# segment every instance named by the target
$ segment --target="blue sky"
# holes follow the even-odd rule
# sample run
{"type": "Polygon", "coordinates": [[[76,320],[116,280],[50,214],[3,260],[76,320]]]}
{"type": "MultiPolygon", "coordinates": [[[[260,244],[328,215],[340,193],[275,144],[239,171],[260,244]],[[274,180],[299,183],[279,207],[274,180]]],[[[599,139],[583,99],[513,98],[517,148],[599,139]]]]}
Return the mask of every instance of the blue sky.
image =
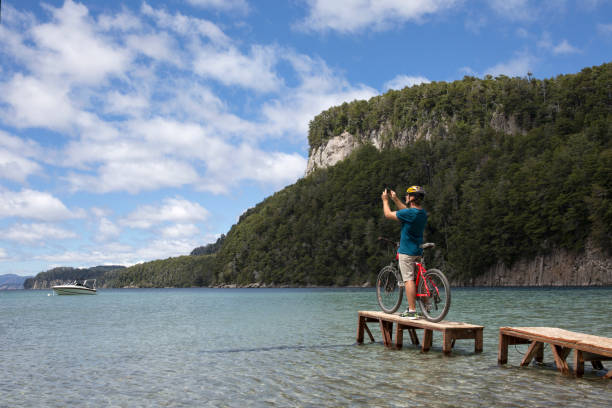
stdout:
{"type": "Polygon", "coordinates": [[[442,0],[187,0],[145,1],[3,0],[0,30],[0,274],[32,275],[56,266],[131,265],[140,262],[187,254],[195,247],[213,242],[230,228],[244,211],[303,176],[308,155],[307,122],[327,107],[424,82],[457,80],[466,76],[502,75],[548,78],[611,61],[612,42],[612,2],[607,0],[557,1],[503,0],[476,1],[442,0]]]}

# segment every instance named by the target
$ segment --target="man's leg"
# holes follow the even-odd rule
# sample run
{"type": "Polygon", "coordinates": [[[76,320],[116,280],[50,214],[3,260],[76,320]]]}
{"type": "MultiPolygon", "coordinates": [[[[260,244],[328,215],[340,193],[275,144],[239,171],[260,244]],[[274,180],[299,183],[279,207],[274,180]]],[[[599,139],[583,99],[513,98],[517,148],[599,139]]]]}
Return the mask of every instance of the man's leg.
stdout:
{"type": "Polygon", "coordinates": [[[414,280],[404,281],[405,285],[405,287],[406,297],[408,302],[409,310],[414,311],[416,310],[416,286],[414,280]]]}

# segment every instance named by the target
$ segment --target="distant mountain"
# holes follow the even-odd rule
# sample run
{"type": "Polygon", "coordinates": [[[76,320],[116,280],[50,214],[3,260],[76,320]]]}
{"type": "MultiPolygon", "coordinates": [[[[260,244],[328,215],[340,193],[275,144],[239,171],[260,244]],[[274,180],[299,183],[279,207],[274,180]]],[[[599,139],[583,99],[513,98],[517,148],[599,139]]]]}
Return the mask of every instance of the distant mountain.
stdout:
{"type": "Polygon", "coordinates": [[[23,284],[23,289],[48,289],[57,284],[61,284],[75,280],[96,279],[98,288],[103,286],[105,281],[105,274],[112,271],[125,268],[124,266],[114,265],[106,265],[89,268],[59,267],[43,272],[38,273],[35,277],[27,278],[23,284]]]}
{"type": "Polygon", "coordinates": [[[28,276],[21,276],[13,274],[7,274],[3,275],[0,275],[0,290],[9,290],[24,289],[24,283],[26,279],[31,278],[28,276]]]}

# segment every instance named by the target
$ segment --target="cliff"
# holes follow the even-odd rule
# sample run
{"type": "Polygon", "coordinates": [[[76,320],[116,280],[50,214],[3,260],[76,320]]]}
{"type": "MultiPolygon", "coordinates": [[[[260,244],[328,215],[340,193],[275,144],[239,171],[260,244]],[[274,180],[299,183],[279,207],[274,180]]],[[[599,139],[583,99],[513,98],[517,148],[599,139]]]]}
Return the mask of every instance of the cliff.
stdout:
{"type": "MultiPolygon", "coordinates": [[[[345,130],[339,135],[332,137],[318,146],[311,148],[305,173],[306,177],[317,169],[322,169],[332,166],[345,159],[357,148],[364,145],[372,145],[379,151],[385,148],[391,148],[402,149],[418,140],[431,140],[433,135],[444,136],[448,135],[450,128],[457,123],[457,116],[449,117],[444,115],[439,118],[431,118],[420,125],[413,128],[396,131],[395,137],[389,137],[392,132],[392,124],[388,121],[376,129],[371,130],[362,137],[356,136],[345,130]]],[[[501,112],[492,112],[488,125],[492,129],[509,135],[526,132],[518,125],[514,115],[507,117],[501,112]]]]}
{"type": "Polygon", "coordinates": [[[488,269],[484,274],[466,281],[458,280],[451,283],[455,286],[536,286],[607,286],[612,285],[612,258],[594,246],[591,242],[587,242],[585,251],[577,253],[561,249],[554,249],[551,254],[520,259],[510,267],[500,263],[488,269]]]}

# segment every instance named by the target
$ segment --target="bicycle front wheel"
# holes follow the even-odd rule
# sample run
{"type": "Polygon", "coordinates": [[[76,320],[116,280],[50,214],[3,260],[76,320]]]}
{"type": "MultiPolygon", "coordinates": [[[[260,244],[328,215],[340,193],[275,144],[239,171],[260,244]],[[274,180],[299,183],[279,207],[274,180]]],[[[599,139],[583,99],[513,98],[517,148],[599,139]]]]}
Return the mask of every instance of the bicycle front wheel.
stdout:
{"type": "Polygon", "coordinates": [[[426,319],[432,322],[439,322],[446,316],[450,308],[451,298],[451,292],[449,283],[446,277],[440,270],[430,268],[419,282],[417,291],[418,295],[417,298],[422,312],[426,319]],[[429,296],[419,296],[422,294],[427,294],[429,291],[429,296]]]}
{"type": "Polygon", "coordinates": [[[376,287],[378,304],[385,313],[394,313],[400,307],[402,300],[402,288],[398,279],[398,272],[396,268],[390,265],[388,265],[381,270],[378,275],[376,287]]]}

